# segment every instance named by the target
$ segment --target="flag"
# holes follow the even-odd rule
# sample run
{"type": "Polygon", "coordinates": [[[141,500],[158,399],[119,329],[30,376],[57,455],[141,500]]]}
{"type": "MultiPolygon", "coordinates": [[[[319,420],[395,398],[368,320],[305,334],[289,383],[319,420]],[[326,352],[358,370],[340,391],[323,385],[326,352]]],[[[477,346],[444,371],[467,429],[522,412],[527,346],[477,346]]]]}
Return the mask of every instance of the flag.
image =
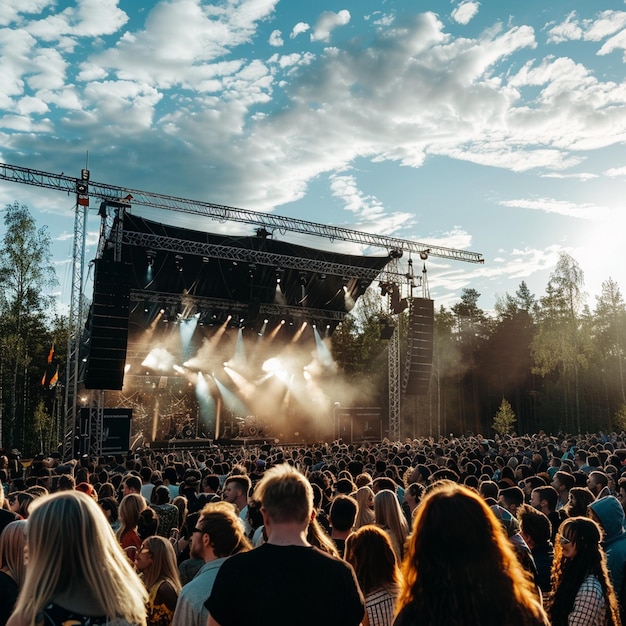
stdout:
{"type": "Polygon", "coordinates": [[[59,368],[58,365],[55,373],[51,378],[49,382],[49,388],[51,389],[56,385],[58,381],[59,368]]]}
{"type": "Polygon", "coordinates": [[[53,343],[50,349],[47,359],[47,363],[49,364],[52,362],[55,350],[54,347],[54,343],[53,343]]]}

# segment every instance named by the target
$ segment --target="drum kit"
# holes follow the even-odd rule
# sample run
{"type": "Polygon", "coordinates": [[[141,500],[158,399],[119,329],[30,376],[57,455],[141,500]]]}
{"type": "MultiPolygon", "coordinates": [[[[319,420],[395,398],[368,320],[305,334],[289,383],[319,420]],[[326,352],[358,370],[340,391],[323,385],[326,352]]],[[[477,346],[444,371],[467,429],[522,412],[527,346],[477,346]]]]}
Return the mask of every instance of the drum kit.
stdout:
{"type": "Polygon", "coordinates": [[[224,430],[223,437],[228,438],[262,437],[265,433],[265,428],[257,418],[255,415],[249,415],[244,417],[240,416],[234,416],[232,420],[225,426],[224,430]]]}

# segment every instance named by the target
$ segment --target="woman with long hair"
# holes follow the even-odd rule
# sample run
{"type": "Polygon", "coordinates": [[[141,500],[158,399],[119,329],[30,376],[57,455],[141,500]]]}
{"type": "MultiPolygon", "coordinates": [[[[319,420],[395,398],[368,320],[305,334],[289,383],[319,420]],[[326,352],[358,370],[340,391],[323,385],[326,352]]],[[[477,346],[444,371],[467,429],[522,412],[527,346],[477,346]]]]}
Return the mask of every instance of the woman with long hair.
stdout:
{"type": "Polygon", "coordinates": [[[572,487],[569,492],[568,501],[563,508],[567,518],[581,516],[588,517],[587,506],[596,500],[594,494],[586,487],[572,487]]]}
{"type": "Polygon", "coordinates": [[[144,540],[139,550],[135,564],[148,592],[147,615],[147,626],[170,626],[173,617],[181,587],[175,551],[171,543],[165,538],[155,535],[144,540]]]}
{"type": "Polygon", "coordinates": [[[78,626],[145,626],[145,605],[147,594],[141,581],[128,562],[116,541],[102,512],[92,498],[77,491],[65,491],[35,499],[26,527],[26,536],[28,559],[25,578],[13,613],[6,626],[30,626],[68,623],[78,626]]]}
{"type": "Polygon", "coordinates": [[[566,519],[561,525],[558,532],[552,571],[552,591],[548,601],[552,626],[619,626],[620,622],[617,600],[608,573],[605,554],[601,546],[602,534],[599,525],[593,520],[587,517],[578,516],[566,519]]]}
{"type": "Polygon", "coordinates": [[[498,520],[482,498],[464,486],[443,479],[425,496],[417,510],[402,569],[403,579],[401,591],[396,607],[394,626],[439,626],[443,624],[459,626],[471,625],[492,626],[548,626],[547,617],[536,595],[534,585],[520,564],[498,520]]]}
{"type": "Polygon", "coordinates": [[[398,562],[401,563],[404,555],[405,544],[409,533],[409,526],[400,506],[398,499],[395,493],[391,490],[383,489],[376,494],[374,498],[374,507],[375,523],[380,527],[388,534],[398,562]]]}
{"type": "Polygon", "coordinates": [[[0,626],[4,626],[12,612],[25,576],[24,555],[24,534],[26,523],[25,519],[8,523],[0,535],[0,626]]]}
{"type": "Polygon", "coordinates": [[[141,544],[141,539],[138,533],[138,527],[142,513],[147,507],[146,503],[143,497],[135,493],[130,493],[122,498],[118,511],[118,516],[120,525],[116,535],[122,548],[126,553],[130,561],[134,562],[137,551],[141,544]]]}
{"type": "Polygon", "coordinates": [[[375,523],[374,508],[374,494],[370,486],[366,485],[357,489],[355,496],[357,504],[357,514],[355,519],[354,528],[357,529],[363,526],[375,523]]]}
{"type": "Polygon", "coordinates": [[[387,534],[381,529],[374,525],[367,525],[360,528],[347,537],[345,547],[345,560],[352,565],[362,592],[365,597],[367,615],[369,626],[392,626],[395,602],[399,593],[401,576],[393,548],[387,534]]]}

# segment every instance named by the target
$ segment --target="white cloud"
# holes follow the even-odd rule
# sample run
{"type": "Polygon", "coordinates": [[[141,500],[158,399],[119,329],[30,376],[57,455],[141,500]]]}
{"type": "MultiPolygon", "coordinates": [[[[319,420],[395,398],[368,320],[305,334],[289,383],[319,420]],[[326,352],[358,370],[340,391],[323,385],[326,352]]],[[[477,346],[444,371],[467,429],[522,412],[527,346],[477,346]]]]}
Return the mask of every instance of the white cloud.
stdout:
{"type": "Polygon", "coordinates": [[[294,26],[290,35],[290,39],[295,39],[297,36],[306,32],[310,29],[310,25],[304,22],[299,22],[294,26]]]}
{"type": "Polygon", "coordinates": [[[611,168],[603,173],[606,174],[604,175],[611,177],[619,177],[626,176],[626,166],[622,166],[622,167],[611,168]]]}
{"type": "Polygon", "coordinates": [[[282,34],[280,30],[274,30],[270,35],[268,42],[270,46],[275,47],[280,47],[284,45],[284,41],[282,37],[282,34]]]}
{"type": "Polygon", "coordinates": [[[468,24],[476,15],[479,9],[480,3],[470,0],[462,2],[452,11],[451,17],[457,22],[464,25],[468,24]]]}
{"type": "Polygon", "coordinates": [[[537,199],[522,199],[504,200],[497,202],[502,206],[535,210],[562,215],[568,217],[573,217],[579,219],[598,221],[608,221],[617,215],[615,211],[605,207],[601,207],[590,204],[580,204],[570,201],[566,201],[549,198],[539,198],[537,199]]]}
{"type": "Polygon", "coordinates": [[[325,12],[320,15],[311,35],[311,41],[320,41],[329,42],[332,31],[338,27],[343,26],[349,23],[351,18],[350,12],[346,10],[341,10],[337,13],[331,12],[325,12]]]}

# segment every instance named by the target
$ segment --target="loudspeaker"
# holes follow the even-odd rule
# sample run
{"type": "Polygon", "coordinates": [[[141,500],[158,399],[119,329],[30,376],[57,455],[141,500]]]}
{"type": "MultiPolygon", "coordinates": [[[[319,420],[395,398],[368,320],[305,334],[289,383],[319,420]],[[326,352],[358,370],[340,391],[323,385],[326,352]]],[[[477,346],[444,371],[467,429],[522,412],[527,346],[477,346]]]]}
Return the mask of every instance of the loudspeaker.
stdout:
{"type": "Polygon", "coordinates": [[[434,319],[434,300],[422,298],[413,298],[409,317],[408,340],[410,347],[406,354],[405,372],[408,367],[408,376],[404,390],[405,395],[425,395],[428,391],[430,383],[433,355],[434,319]]]}
{"type": "Polygon", "coordinates": [[[86,389],[99,389],[122,390],[127,348],[131,265],[97,258],[95,262],[94,281],[94,294],[88,327],[89,339],[87,360],[84,385],[86,389]]]}

